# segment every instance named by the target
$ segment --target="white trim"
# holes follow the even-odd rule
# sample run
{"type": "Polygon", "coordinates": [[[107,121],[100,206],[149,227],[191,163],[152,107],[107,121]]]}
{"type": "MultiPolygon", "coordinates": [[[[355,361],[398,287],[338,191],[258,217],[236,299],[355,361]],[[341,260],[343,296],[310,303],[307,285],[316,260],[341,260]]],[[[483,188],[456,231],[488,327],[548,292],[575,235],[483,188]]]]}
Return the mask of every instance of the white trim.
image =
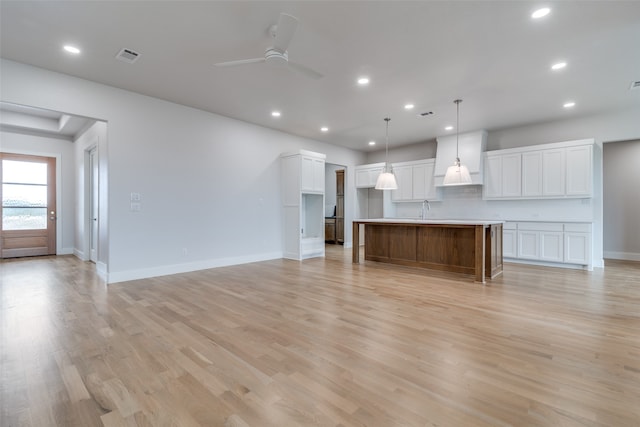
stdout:
{"type": "Polygon", "coordinates": [[[352,248],[353,244],[352,246],[352,242],[345,242],[343,246],[345,248],[352,248]]]}
{"type": "Polygon", "coordinates": [[[283,252],[271,252],[266,253],[235,257],[214,259],[194,262],[177,264],[133,270],[108,273],[107,280],[109,284],[121,282],[182,273],[208,269],[270,260],[283,258],[283,252]]]}
{"type": "Polygon", "coordinates": [[[82,261],[86,261],[84,258],[84,252],[80,251],[79,249],[75,248],[73,251],[73,255],[74,255],[82,261]]]}
{"type": "Polygon", "coordinates": [[[63,248],[59,251],[58,251],[57,255],[74,255],[75,251],[74,248],[63,248]]]}
{"type": "Polygon", "coordinates": [[[561,263],[549,262],[524,259],[510,258],[505,257],[504,260],[505,263],[509,263],[526,264],[540,266],[561,268],[570,269],[576,269],[581,270],[592,271],[593,267],[588,265],[561,263]]]}
{"type": "Polygon", "coordinates": [[[627,260],[632,261],[640,261],[640,253],[628,252],[608,251],[604,251],[603,256],[606,260],[607,259],[627,260]]]}
{"type": "Polygon", "coordinates": [[[97,262],[96,265],[96,272],[99,278],[107,282],[108,280],[107,264],[103,262],[97,262]]]}

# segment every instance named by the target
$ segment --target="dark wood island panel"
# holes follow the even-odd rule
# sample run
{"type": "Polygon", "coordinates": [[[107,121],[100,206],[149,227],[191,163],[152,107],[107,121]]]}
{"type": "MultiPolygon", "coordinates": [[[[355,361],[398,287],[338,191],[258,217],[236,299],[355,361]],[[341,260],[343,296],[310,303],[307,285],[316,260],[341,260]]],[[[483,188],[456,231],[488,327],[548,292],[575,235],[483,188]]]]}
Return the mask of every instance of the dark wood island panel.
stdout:
{"type": "MultiPolygon", "coordinates": [[[[403,221],[383,220],[379,222],[371,220],[357,221],[353,222],[353,242],[359,242],[359,225],[364,223],[365,241],[365,260],[380,262],[474,275],[476,281],[484,283],[486,278],[493,278],[502,273],[502,222],[454,223],[450,222],[436,223],[429,221],[403,221]]],[[[359,247],[356,243],[353,247],[353,263],[359,263],[359,247]]]]}

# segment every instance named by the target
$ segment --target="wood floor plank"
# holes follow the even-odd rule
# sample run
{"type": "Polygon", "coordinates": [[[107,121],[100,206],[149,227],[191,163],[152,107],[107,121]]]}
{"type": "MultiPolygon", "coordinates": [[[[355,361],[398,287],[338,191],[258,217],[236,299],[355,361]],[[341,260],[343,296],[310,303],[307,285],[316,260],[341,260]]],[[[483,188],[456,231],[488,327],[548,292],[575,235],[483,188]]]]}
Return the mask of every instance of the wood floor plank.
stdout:
{"type": "Polygon", "coordinates": [[[640,427],[640,263],[608,261],[605,270],[585,271],[505,264],[503,275],[482,286],[467,276],[369,262],[351,264],[351,252],[338,245],[327,245],[327,257],[302,261],[276,260],[107,285],[95,273],[95,265],[67,256],[0,261],[0,364],[0,426],[222,426],[226,427],[313,426],[499,426],[640,427]]]}

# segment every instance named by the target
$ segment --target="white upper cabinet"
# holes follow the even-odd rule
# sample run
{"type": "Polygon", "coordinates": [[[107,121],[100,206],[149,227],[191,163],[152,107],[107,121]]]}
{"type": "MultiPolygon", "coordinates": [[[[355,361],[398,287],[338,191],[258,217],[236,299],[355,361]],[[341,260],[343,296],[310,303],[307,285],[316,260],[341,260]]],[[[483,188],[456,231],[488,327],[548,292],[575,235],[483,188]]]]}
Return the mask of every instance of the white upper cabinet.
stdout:
{"type": "Polygon", "coordinates": [[[355,175],[355,184],[356,188],[374,188],[378,177],[382,172],[384,168],[384,163],[375,163],[377,164],[362,165],[354,167],[355,175]]]}
{"type": "Polygon", "coordinates": [[[592,167],[593,163],[592,158],[593,145],[582,146],[570,147],[566,149],[566,192],[567,196],[579,196],[590,197],[592,193],[592,167]]]}
{"type": "Polygon", "coordinates": [[[522,189],[521,193],[523,198],[534,198],[541,197],[543,193],[542,188],[542,151],[535,151],[533,152],[528,152],[522,153],[522,189]]]}
{"type": "Polygon", "coordinates": [[[484,181],[485,179],[484,194],[485,198],[517,198],[521,196],[521,160],[522,156],[519,152],[514,154],[496,155],[487,155],[485,161],[485,166],[484,181]]]}
{"type": "Polygon", "coordinates": [[[438,194],[437,189],[434,184],[434,177],[435,159],[427,159],[425,160],[397,163],[393,163],[393,169],[398,185],[398,189],[392,191],[392,202],[411,202],[427,200],[438,200],[438,194]]]}
{"type": "Polygon", "coordinates": [[[593,139],[528,147],[492,151],[485,154],[485,183],[483,193],[484,199],[588,198],[592,196],[593,164],[592,152],[593,148],[593,139]]]}
{"type": "Polygon", "coordinates": [[[324,193],[325,179],[324,180],[325,168],[325,160],[310,156],[303,156],[301,158],[302,165],[301,166],[301,191],[309,193],[324,193]]]}
{"type": "Polygon", "coordinates": [[[554,149],[552,150],[544,150],[542,154],[542,170],[543,192],[543,196],[552,197],[560,197],[565,195],[565,149],[554,149]]]}

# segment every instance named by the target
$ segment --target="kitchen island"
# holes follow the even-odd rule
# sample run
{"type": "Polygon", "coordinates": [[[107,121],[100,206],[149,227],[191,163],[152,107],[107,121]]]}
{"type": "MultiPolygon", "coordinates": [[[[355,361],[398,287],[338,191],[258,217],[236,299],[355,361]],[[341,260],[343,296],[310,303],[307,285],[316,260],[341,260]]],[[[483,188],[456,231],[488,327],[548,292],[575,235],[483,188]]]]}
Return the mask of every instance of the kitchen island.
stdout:
{"type": "Polygon", "coordinates": [[[401,265],[461,273],[473,275],[476,282],[485,283],[487,278],[491,279],[502,273],[503,267],[502,234],[503,221],[443,220],[385,219],[358,219],[353,221],[353,263],[359,263],[360,254],[359,246],[360,224],[364,225],[365,240],[364,255],[365,260],[383,262],[401,265]]]}

